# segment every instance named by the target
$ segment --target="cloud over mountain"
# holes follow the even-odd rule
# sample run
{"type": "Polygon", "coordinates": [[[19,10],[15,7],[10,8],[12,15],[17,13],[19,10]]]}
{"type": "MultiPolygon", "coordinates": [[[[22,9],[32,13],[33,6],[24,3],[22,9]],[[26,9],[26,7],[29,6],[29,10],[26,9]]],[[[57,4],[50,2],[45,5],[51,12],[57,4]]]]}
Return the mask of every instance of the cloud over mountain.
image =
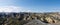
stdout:
{"type": "Polygon", "coordinates": [[[0,12],[31,12],[31,10],[27,10],[24,8],[16,6],[1,6],[0,8],[0,12]]]}

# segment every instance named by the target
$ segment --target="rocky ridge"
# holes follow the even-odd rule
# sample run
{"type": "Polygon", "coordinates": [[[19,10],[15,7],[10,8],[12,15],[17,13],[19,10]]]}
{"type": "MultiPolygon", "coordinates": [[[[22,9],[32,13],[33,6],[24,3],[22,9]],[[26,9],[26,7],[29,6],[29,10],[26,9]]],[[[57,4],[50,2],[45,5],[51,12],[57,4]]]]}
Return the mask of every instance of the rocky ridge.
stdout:
{"type": "Polygon", "coordinates": [[[33,24],[33,22],[35,22],[34,25],[35,25],[35,23],[38,23],[38,24],[36,24],[36,25],[40,25],[42,21],[42,25],[45,25],[45,24],[51,24],[51,25],[55,24],[55,25],[57,24],[58,25],[60,24],[60,15],[59,12],[50,12],[50,13],[31,13],[30,11],[28,14],[27,12],[20,12],[20,13],[8,13],[8,14],[7,13],[0,13],[0,25],[27,25],[27,24],[33,24]],[[32,23],[30,23],[32,21],[32,23]],[[33,20],[34,20],[34,21],[33,20]],[[37,21],[37,22],[36,22],[37,21]],[[43,23],[44,23],[44,24],[43,23]]]}

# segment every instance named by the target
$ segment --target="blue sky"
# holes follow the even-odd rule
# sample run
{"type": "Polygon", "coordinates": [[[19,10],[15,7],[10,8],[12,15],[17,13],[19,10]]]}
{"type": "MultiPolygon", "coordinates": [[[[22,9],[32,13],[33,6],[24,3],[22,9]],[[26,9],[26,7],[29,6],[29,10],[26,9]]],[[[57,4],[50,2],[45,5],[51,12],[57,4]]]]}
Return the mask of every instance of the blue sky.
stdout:
{"type": "Polygon", "coordinates": [[[3,12],[3,11],[6,12],[14,12],[12,11],[16,12],[16,11],[20,12],[20,11],[27,12],[60,12],[60,0],[0,0],[0,11],[3,12]],[[11,11],[9,11],[10,9],[11,11]],[[7,9],[7,10],[6,11],[6,9],[7,9]],[[16,10],[16,9],[17,9],[18,10],[16,10]]]}

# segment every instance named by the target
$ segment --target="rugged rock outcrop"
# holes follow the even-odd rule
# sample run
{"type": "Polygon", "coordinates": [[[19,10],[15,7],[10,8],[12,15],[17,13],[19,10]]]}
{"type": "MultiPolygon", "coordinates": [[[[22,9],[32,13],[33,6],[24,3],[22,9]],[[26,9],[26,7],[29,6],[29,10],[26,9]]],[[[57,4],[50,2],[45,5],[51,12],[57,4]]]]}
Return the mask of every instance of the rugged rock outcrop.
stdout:
{"type": "MultiPolygon", "coordinates": [[[[27,13],[27,12],[21,12],[21,13],[8,13],[8,14],[7,13],[0,13],[0,25],[4,24],[3,25],[24,25],[24,24],[28,24],[30,21],[34,20],[38,22],[37,20],[39,20],[40,22],[46,23],[46,24],[51,24],[52,25],[52,24],[58,24],[59,23],[60,24],[60,14],[56,12],[56,13],[55,12],[54,13],[52,12],[50,13],[48,12],[48,13],[30,13],[31,12],[27,13]]],[[[37,24],[39,25],[40,23],[37,24]]],[[[33,24],[33,23],[30,23],[33,24]]],[[[34,21],[33,22],[34,22],[34,21]]],[[[34,24],[35,24],[35,23],[34,24]]],[[[43,24],[42,24],[43,25],[43,24]]]]}

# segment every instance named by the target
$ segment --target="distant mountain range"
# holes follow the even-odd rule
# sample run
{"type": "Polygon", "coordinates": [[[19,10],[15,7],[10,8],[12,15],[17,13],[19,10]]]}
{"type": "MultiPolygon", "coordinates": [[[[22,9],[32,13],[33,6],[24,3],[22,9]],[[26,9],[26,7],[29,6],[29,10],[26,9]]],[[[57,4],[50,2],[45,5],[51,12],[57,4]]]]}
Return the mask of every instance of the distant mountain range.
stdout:
{"type": "Polygon", "coordinates": [[[6,25],[4,24],[8,25],[24,25],[25,23],[25,25],[31,21],[34,20],[39,20],[44,23],[49,24],[55,24],[56,22],[56,24],[59,23],[60,23],[60,13],[58,12],[50,12],[42,13],[38,13],[26,12],[21,12],[17,13],[13,12],[9,13],[10,12],[0,12],[0,24],[3,25],[1,24],[6,25]],[[15,24],[15,23],[16,23],[17,24],[15,24]]]}

